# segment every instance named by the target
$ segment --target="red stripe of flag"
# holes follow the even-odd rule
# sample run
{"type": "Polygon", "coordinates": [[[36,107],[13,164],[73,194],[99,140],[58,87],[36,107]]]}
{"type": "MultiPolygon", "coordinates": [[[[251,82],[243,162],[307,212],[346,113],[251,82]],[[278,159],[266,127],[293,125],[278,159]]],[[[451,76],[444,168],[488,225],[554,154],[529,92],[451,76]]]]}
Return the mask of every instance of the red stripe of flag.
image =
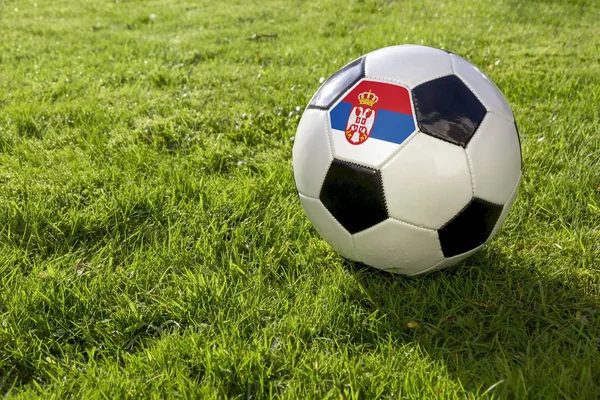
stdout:
{"type": "Polygon", "coordinates": [[[374,109],[381,109],[411,115],[413,114],[409,94],[406,88],[393,84],[367,80],[363,80],[350,92],[346,95],[342,101],[357,105],[359,104],[358,97],[359,94],[370,90],[378,97],[378,101],[373,106],[374,109]]]}

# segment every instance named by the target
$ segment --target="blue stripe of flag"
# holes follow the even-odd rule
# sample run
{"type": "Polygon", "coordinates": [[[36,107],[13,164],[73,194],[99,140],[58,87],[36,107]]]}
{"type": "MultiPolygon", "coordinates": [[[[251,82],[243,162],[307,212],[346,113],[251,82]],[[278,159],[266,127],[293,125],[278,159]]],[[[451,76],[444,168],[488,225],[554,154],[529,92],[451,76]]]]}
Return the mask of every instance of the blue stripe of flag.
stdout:
{"type": "MultiPolygon", "coordinates": [[[[377,139],[394,143],[401,144],[415,129],[414,121],[412,115],[403,114],[386,110],[380,109],[377,112],[374,125],[371,132],[370,137],[377,139]]],[[[345,131],[348,118],[352,108],[352,103],[340,102],[337,106],[330,111],[331,124],[333,129],[338,130],[345,131]]]]}

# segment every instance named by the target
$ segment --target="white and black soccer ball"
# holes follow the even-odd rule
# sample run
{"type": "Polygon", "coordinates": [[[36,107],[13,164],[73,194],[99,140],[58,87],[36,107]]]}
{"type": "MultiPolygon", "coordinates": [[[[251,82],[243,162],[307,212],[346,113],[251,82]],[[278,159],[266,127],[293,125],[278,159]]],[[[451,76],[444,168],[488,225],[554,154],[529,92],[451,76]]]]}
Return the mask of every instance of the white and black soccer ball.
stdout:
{"type": "Polygon", "coordinates": [[[473,254],[492,238],[507,216],[515,199],[521,175],[521,148],[515,120],[509,104],[494,83],[472,64],[457,55],[438,49],[413,45],[402,45],[379,49],[349,63],[325,81],[310,101],[299,123],[293,149],[293,170],[301,203],[308,217],[320,235],[345,258],[391,272],[407,275],[416,275],[449,266],[473,254]]]}

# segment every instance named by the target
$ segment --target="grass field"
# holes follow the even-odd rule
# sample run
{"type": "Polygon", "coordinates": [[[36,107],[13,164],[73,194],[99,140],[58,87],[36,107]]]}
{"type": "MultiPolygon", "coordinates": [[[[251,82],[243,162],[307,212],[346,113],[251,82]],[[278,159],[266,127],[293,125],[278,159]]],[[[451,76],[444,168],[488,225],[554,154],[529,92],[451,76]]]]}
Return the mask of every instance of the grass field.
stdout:
{"type": "Polygon", "coordinates": [[[181,0],[0,1],[0,395],[31,398],[222,398],[441,399],[538,398],[597,399],[600,395],[600,3],[596,1],[446,1],[322,0],[318,1],[242,0],[220,2],[181,0]],[[502,231],[483,251],[452,269],[415,279],[389,275],[346,262],[318,237],[301,209],[292,179],[291,150],[299,116],[321,80],[349,61],[378,47],[411,42],[443,48],[468,57],[497,83],[512,104],[521,134],[525,170],[520,195],[502,231]]]}

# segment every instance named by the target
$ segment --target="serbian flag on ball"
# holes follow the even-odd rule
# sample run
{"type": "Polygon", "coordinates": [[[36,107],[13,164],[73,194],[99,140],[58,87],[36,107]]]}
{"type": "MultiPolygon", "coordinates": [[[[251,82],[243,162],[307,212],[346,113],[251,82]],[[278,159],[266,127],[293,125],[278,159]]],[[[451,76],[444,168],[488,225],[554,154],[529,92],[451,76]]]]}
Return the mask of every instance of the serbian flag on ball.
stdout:
{"type": "Polygon", "coordinates": [[[395,148],[415,131],[415,126],[409,93],[407,89],[398,85],[386,82],[363,80],[346,95],[330,112],[331,123],[335,142],[339,143],[342,134],[348,145],[359,146],[376,141],[386,147],[392,146],[395,148]]]}

